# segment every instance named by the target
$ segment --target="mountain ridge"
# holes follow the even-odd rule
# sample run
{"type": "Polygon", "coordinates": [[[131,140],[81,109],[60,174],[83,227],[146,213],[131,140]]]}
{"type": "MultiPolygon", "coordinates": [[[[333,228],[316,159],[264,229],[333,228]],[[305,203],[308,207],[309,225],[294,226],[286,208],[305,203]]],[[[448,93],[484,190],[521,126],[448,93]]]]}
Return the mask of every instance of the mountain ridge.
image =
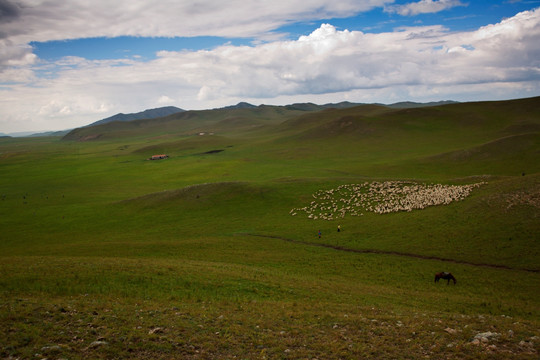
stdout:
{"type": "Polygon", "coordinates": [[[394,107],[384,105],[344,103],[319,105],[308,103],[293,104],[284,106],[268,105],[253,106],[247,103],[241,103],[237,106],[208,110],[189,110],[158,118],[127,121],[115,121],[74,129],[61,139],[65,140],[84,141],[110,139],[119,137],[142,136],[148,135],[187,136],[203,134],[238,135],[253,136],[268,128],[277,136],[287,135],[313,138],[333,136],[366,135],[376,128],[380,131],[384,128],[388,131],[401,129],[418,130],[431,128],[434,132],[443,129],[450,130],[470,128],[477,129],[489,123],[506,123],[503,128],[498,129],[502,132],[529,132],[539,127],[536,118],[539,97],[512,100],[457,103],[442,102],[434,106],[420,106],[410,107],[411,103],[398,104],[394,107]],[[515,113],[520,115],[520,120],[511,124],[503,119],[515,113]]]}
{"type": "Polygon", "coordinates": [[[124,114],[125,113],[119,113],[110,117],[103,119],[97,121],[85,126],[92,126],[107,123],[114,121],[129,121],[145,119],[162,117],[170,115],[181,112],[185,112],[186,110],[173,106],[164,107],[149,109],[140,112],[124,114]]]}
{"type": "MultiPolygon", "coordinates": [[[[307,111],[316,111],[333,108],[340,109],[363,105],[377,105],[397,109],[435,106],[459,103],[451,100],[423,103],[407,101],[389,104],[373,103],[353,103],[348,101],[344,101],[337,103],[328,103],[320,105],[311,102],[301,103],[296,103],[285,105],[254,105],[247,102],[240,102],[235,105],[231,105],[219,108],[200,110],[186,110],[173,106],[169,106],[144,110],[136,113],[119,113],[114,115],[91,123],[78,128],[90,127],[104,124],[116,121],[125,122],[147,119],[155,119],[172,115],[184,112],[191,112],[221,110],[245,110],[272,107],[282,108],[286,110],[307,111]]],[[[0,133],[1,137],[32,137],[55,136],[64,136],[77,129],[69,129],[46,131],[33,131],[6,133],[0,133]]]]}

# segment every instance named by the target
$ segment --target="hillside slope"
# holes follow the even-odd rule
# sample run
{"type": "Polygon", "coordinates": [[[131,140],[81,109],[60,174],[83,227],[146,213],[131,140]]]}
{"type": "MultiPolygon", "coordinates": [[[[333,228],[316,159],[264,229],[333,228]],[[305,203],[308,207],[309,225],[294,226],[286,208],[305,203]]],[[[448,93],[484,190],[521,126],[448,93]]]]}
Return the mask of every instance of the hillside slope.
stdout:
{"type": "MultiPolygon", "coordinates": [[[[314,117],[322,119],[333,117],[332,113],[336,111],[342,111],[356,115],[373,115],[402,108],[404,106],[408,108],[431,106],[430,104],[410,103],[403,105],[395,104],[387,106],[381,105],[358,104],[346,102],[319,105],[311,103],[299,103],[283,106],[262,105],[256,106],[242,102],[235,105],[217,109],[194,111],[186,111],[172,107],[149,110],[134,114],[118,114],[112,117],[95,122],[88,126],[70,131],[62,140],[72,140],[83,141],[155,134],[172,133],[185,135],[200,132],[210,132],[233,133],[249,132],[270,126],[274,126],[293,118],[308,114],[321,112],[322,114],[314,117]],[[117,122],[127,122],[124,124],[117,124],[117,122]]],[[[291,122],[288,126],[297,125],[303,120],[299,119],[295,122],[291,122]]]]}
{"type": "MultiPolygon", "coordinates": [[[[288,118],[296,116],[305,112],[305,110],[289,109],[285,107],[262,105],[254,108],[246,107],[182,112],[159,118],[136,120],[125,122],[115,121],[82,128],[75,129],[66,135],[63,140],[85,141],[89,140],[123,138],[133,136],[143,136],[172,133],[179,135],[186,135],[201,132],[212,132],[216,128],[223,128],[227,122],[234,122],[240,119],[250,119],[253,125],[274,124],[288,118]]],[[[228,126],[234,132],[236,126],[228,126]]],[[[241,126],[246,126],[243,120],[241,126]]]]}
{"type": "Polygon", "coordinates": [[[144,119],[149,119],[167,116],[176,113],[186,111],[182,109],[172,106],[167,106],[153,109],[149,109],[141,112],[128,114],[120,113],[104,119],[95,122],[87,126],[92,126],[96,125],[103,124],[115,121],[128,121],[144,119]]]}

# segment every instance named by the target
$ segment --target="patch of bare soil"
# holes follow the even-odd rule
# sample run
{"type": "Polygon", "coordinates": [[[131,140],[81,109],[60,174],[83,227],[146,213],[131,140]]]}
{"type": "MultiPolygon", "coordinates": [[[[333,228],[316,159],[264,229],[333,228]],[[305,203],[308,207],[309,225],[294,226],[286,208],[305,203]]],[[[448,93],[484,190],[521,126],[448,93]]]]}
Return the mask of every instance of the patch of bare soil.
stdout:
{"type": "Polygon", "coordinates": [[[540,209],[540,186],[538,186],[530,192],[518,192],[510,194],[504,194],[504,198],[507,204],[507,210],[517,205],[528,205],[533,206],[540,209]]]}

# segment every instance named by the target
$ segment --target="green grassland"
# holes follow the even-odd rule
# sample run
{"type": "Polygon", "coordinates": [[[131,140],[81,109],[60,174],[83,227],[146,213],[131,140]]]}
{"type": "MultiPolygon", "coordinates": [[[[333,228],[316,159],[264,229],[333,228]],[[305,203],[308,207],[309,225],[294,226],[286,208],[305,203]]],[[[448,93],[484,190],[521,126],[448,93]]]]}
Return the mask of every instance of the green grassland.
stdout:
{"type": "Polygon", "coordinates": [[[186,112],[159,119],[111,123],[74,130],[64,138],[1,138],[0,146],[0,358],[285,359],[431,358],[478,359],[537,359],[540,348],[540,97],[510,101],[455,104],[399,110],[373,105],[321,110],[313,106],[273,107],[186,112]],[[335,189],[343,185],[401,180],[421,184],[464,185],[482,183],[462,200],[408,212],[348,214],[335,220],[310,219],[304,214],[291,215],[291,210],[309,205],[318,191],[335,189]],[[457,277],[457,285],[433,282],[435,272],[450,271],[457,277]],[[152,154],[169,154],[168,160],[147,161],[152,154]],[[489,332],[495,335],[474,341],[477,334],[489,332]]]}

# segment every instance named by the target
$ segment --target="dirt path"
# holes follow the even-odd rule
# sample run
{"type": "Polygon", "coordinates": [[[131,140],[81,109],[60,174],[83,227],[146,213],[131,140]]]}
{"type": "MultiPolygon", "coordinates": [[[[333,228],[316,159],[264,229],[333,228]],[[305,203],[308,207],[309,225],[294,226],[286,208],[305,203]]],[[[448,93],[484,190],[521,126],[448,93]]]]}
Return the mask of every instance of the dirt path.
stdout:
{"type": "Polygon", "coordinates": [[[516,270],[536,273],[540,272],[540,270],[535,269],[515,268],[503,265],[482,263],[476,263],[465,261],[445,258],[434,256],[422,255],[393,251],[388,251],[372,249],[355,249],[334,245],[310,242],[285,238],[277,236],[244,233],[243,235],[258,237],[277,239],[289,242],[311,246],[322,247],[340,251],[356,253],[392,255],[429,260],[434,260],[480,267],[484,267],[509,270],[516,270]]]}

